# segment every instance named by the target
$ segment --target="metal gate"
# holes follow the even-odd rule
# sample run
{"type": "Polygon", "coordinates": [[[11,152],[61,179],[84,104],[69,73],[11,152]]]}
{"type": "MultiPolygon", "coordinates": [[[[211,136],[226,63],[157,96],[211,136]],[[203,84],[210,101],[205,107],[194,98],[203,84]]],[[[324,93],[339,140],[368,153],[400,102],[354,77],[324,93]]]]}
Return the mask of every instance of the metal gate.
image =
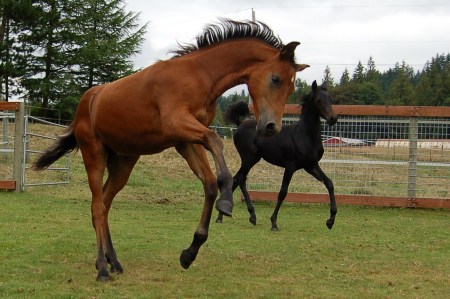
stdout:
{"type": "Polygon", "coordinates": [[[56,139],[59,132],[68,127],[66,126],[54,123],[35,117],[27,115],[25,116],[24,135],[24,143],[22,171],[22,182],[21,191],[25,191],[26,187],[37,186],[51,185],[68,184],[70,181],[70,156],[66,155],[61,159],[45,170],[40,172],[31,171],[31,165],[38,155],[43,153],[45,149],[49,147],[56,139]]]}

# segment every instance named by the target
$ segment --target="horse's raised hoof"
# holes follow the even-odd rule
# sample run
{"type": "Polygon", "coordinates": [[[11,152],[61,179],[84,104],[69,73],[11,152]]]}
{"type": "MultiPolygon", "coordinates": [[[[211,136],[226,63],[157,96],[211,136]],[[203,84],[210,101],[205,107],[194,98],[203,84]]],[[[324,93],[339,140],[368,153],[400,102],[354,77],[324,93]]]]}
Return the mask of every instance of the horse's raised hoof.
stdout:
{"type": "Polygon", "coordinates": [[[223,214],[229,217],[233,216],[232,215],[233,203],[234,202],[226,200],[222,199],[219,199],[216,203],[216,209],[223,214]]]}
{"type": "Polygon", "coordinates": [[[185,269],[188,269],[192,263],[195,259],[196,258],[196,254],[194,254],[190,253],[187,249],[185,251],[184,249],[180,255],[180,262],[181,266],[185,269]]]}
{"type": "Polygon", "coordinates": [[[255,226],[256,226],[256,217],[252,216],[249,218],[249,222],[255,226]]]}
{"type": "Polygon", "coordinates": [[[326,221],[326,226],[329,227],[327,228],[331,230],[334,224],[334,221],[329,219],[326,221]]]}

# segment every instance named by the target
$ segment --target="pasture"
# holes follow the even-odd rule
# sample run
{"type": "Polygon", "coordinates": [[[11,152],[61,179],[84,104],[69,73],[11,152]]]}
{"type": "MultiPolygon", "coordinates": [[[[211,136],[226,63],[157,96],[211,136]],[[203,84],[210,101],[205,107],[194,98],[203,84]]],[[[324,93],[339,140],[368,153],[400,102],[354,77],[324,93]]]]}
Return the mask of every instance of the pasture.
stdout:
{"type": "MultiPolygon", "coordinates": [[[[110,216],[110,224],[117,252],[124,268],[124,275],[113,275],[113,282],[97,283],[94,263],[96,255],[96,241],[90,214],[90,197],[85,174],[79,153],[75,154],[72,161],[72,183],[66,186],[31,187],[23,194],[0,192],[0,266],[0,298],[9,298],[362,298],[447,298],[450,291],[450,210],[433,210],[339,206],[335,225],[331,231],[324,225],[329,213],[328,205],[284,203],[279,218],[280,232],[271,232],[269,218],[274,208],[274,203],[255,203],[258,225],[253,227],[248,221],[248,213],[237,191],[234,196],[235,200],[234,216],[221,224],[211,223],[209,238],[190,269],[184,271],[179,264],[179,254],[190,242],[198,222],[203,200],[203,191],[200,183],[189,170],[184,160],[174,150],[170,149],[158,155],[142,157],[135,168],[128,185],[115,199],[110,216]]],[[[236,172],[239,162],[231,142],[225,140],[225,153],[231,172],[236,172]]]]}

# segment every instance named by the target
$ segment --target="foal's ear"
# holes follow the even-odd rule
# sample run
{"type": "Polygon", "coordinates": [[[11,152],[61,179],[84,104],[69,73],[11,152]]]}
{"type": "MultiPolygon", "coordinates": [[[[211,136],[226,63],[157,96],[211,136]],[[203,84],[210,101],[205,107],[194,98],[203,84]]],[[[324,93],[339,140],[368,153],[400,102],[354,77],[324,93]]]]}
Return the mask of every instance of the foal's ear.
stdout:
{"type": "Polygon", "coordinates": [[[280,51],[280,58],[286,60],[293,60],[294,56],[294,52],[296,48],[300,43],[298,42],[290,42],[290,43],[282,47],[282,48],[280,51]]]}

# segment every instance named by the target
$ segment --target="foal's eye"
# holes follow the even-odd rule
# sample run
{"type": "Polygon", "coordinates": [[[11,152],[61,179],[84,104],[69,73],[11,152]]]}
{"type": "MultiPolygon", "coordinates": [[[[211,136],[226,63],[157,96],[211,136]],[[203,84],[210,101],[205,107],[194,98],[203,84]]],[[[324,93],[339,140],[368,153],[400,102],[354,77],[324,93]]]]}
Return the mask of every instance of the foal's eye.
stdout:
{"type": "Polygon", "coordinates": [[[272,75],[272,83],[276,85],[277,85],[279,84],[281,80],[279,76],[277,75],[272,75]]]}

